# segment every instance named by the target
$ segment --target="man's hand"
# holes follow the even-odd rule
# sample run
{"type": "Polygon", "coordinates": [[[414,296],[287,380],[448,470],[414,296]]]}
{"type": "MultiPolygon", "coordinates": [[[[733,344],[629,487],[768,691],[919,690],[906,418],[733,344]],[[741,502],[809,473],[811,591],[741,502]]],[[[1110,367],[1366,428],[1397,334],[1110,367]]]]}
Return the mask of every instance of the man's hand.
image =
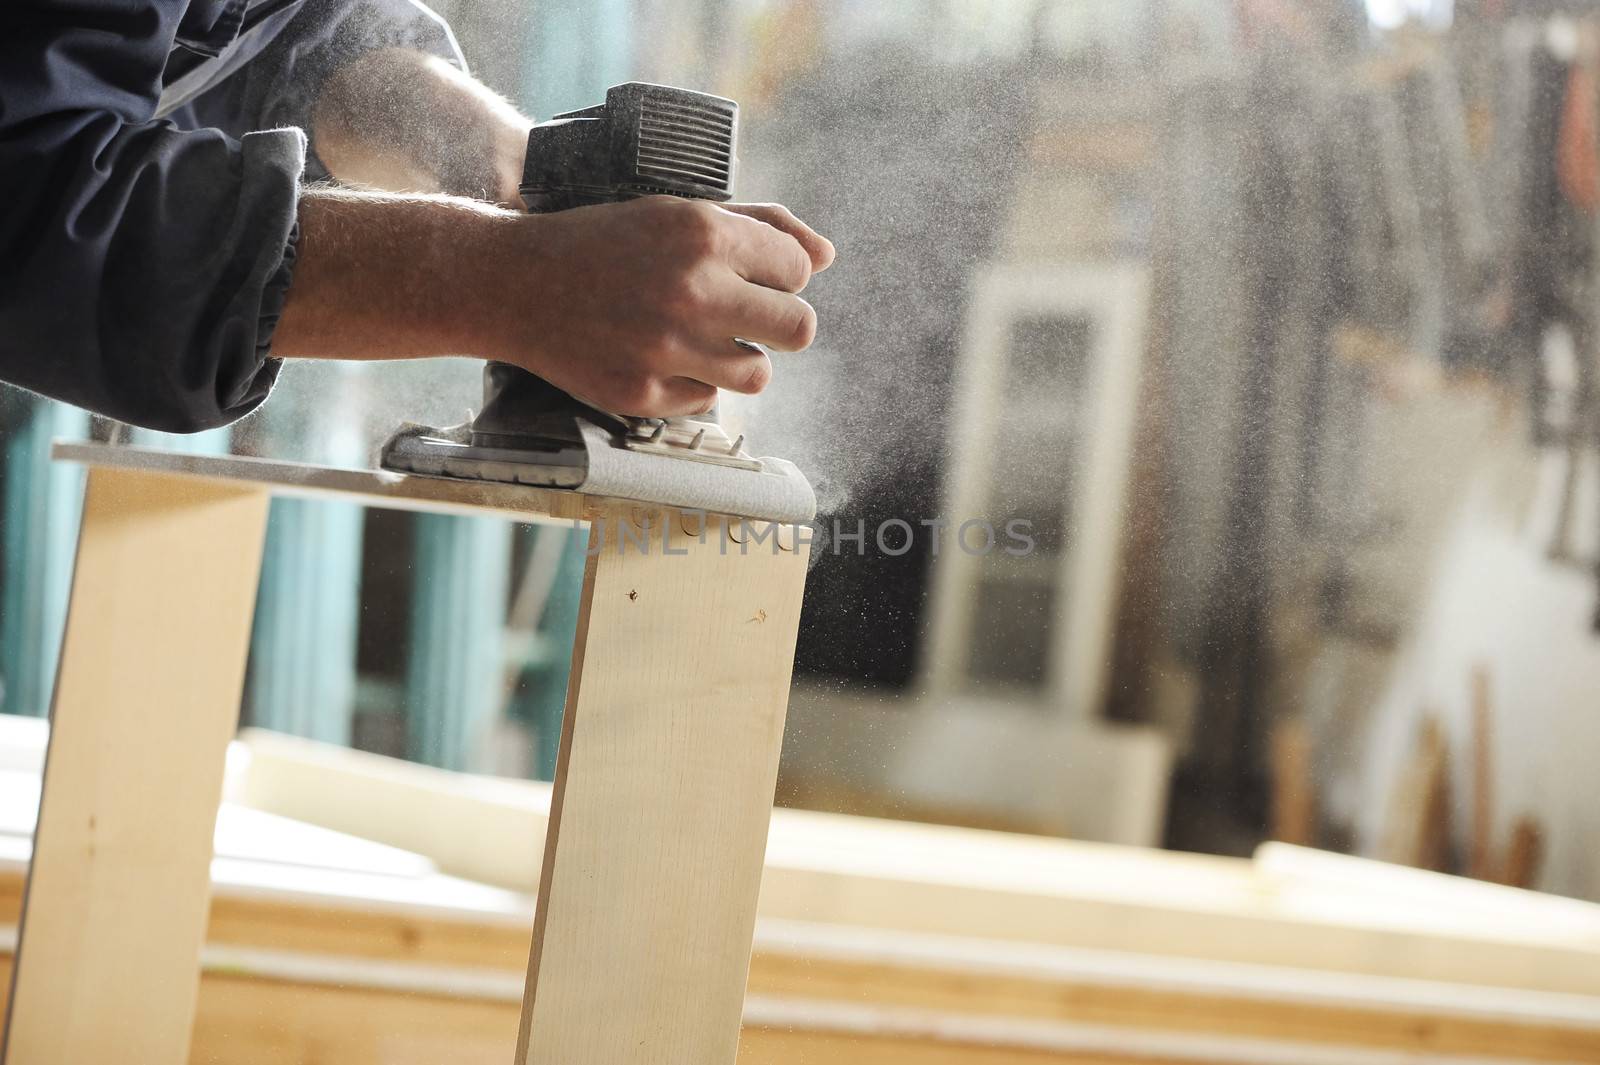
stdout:
{"type": "Polygon", "coordinates": [[[735,343],[736,337],[792,352],[810,345],[816,330],[815,312],[798,294],[813,274],[833,262],[833,245],[774,204],[721,206],[663,196],[544,215],[527,215],[461,199],[308,189],[300,203],[301,240],[288,299],[273,341],[275,355],[368,360],[471,354],[521,365],[596,407],[623,415],[660,416],[702,412],[715,403],[717,387],[757,393],[773,372],[766,354],[735,343]]]}
{"type": "Polygon", "coordinates": [[[512,287],[505,347],[494,356],[523,366],[593,406],[621,415],[662,416],[701,413],[715,405],[719,388],[750,394],[761,392],[772,378],[768,354],[735,338],[791,353],[810,346],[818,328],[814,309],[799,296],[814,273],[832,264],[833,246],[779,205],[717,205],[665,196],[528,217],[506,254],[510,262],[506,280],[512,287]]]}
{"type": "MultiPolygon", "coordinates": [[[[767,354],[734,338],[785,351],[801,351],[815,338],[816,315],[798,293],[833,260],[833,246],[779,205],[716,205],[664,196],[532,217],[451,197],[312,190],[301,197],[299,253],[288,300],[273,340],[274,354],[305,357],[388,358],[468,354],[519,364],[596,407],[618,414],[660,416],[703,412],[715,404],[718,387],[752,394],[765,388],[773,372],[767,354]]],[[[315,109],[313,128],[319,154],[339,180],[420,193],[444,192],[520,206],[517,189],[530,122],[489,90],[442,60],[402,49],[385,49],[353,61],[330,78],[315,109]]]]}

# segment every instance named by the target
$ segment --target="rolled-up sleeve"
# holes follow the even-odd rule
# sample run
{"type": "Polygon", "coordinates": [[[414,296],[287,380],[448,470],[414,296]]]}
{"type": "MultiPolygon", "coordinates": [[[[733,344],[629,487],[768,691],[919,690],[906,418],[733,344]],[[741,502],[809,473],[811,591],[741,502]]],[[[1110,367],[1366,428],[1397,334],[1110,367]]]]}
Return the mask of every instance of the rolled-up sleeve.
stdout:
{"type": "Polygon", "coordinates": [[[292,126],[306,129],[311,138],[307,162],[307,181],[322,181],[332,177],[317,156],[313,109],[328,79],[343,66],[377,49],[402,48],[436,56],[466,70],[465,60],[447,23],[419,0],[306,0],[286,29],[275,36],[249,64],[175,115],[184,126],[213,126],[237,134],[249,129],[292,126]]]}
{"type": "Polygon", "coordinates": [[[270,130],[235,138],[215,129],[184,130],[153,117],[165,64],[185,5],[161,0],[6,0],[0,4],[0,279],[0,378],[132,424],[170,431],[196,431],[227,423],[249,412],[267,396],[278,368],[267,352],[292,273],[298,188],[306,156],[306,137],[297,129],[270,130]]]}
{"type": "Polygon", "coordinates": [[[352,3],[310,0],[289,32],[279,35],[254,68],[279,72],[278,90],[262,100],[257,114],[274,125],[295,125],[310,129],[311,110],[328,77],[344,65],[372,51],[387,48],[404,48],[436,56],[466,70],[466,64],[448,24],[418,0],[356,0],[352,3]]]}

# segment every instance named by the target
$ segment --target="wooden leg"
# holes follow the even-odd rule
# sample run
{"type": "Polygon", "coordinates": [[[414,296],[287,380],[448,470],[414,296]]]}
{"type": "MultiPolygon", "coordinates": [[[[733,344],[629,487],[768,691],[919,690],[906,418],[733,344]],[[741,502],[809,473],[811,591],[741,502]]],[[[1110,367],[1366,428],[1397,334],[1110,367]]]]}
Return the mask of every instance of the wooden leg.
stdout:
{"type": "Polygon", "coordinates": [[[52,719],[40,812],[24,905],[9,1013],[0,1059],[13,1065],[62,1065],[112,1061],[178,1063],[187,1061],[209,901],[209,866],[227,744],[235,731],[268,504],[266,490],[142,472],[100,469],[90,471],[52,719]]]}
{"type": "Polygon", "coordinates": [[[720,523],[657,513],[647,554],[624,538],[617,522],[597,522],[592,532],[551,811],[517,1057],[517,1065],[730,1065],[734,1063],[807,563],[804,544],[735,543],[720,523]]]}

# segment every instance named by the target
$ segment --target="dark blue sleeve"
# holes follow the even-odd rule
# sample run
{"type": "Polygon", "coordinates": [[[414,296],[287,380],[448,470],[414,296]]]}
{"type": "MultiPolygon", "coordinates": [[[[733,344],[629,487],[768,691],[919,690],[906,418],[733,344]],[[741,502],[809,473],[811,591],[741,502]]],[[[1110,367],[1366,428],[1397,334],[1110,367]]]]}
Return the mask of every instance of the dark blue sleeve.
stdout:
{"type": "Polygon", "coordinates": [[[187,5],[180,0],[0,0],[0,285],[0,378],[132,424],[182,433],[218,426],[246,414],[264,399],[278,372],[267,346],[290,281],[299,178],[305,161],[305,136],[296,128],[254,133],[235,139],[215,129],[184,130],[153,117],[167,58],[187,5]]]}
{"type": "Polygon", "coordinates": [[[304,128],[310,138],[305,180],[322,181],[332,177],[317,157],[317,140],[312,118],[313,108],[328,78],[344,65],[376,49],[398,47],[434,55],[466,70],[465,61],[447,23],[419,0],[304,0],[291,22],[244,67],[173,115],[180,125],[216,127],[238,136],[248,130],[288,127],[304,128]]]}

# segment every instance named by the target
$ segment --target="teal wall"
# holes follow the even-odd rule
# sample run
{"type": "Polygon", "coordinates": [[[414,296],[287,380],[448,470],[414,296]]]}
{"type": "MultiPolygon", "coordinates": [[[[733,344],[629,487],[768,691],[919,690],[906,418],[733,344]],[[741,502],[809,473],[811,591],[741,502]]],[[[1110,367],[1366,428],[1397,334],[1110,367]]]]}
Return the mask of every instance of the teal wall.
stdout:
{"type": "Polygon", "coordinates": [[[69,593],[84,480],[82,467],[51,462],[49,455],[52,439],[83,439],[88,429],[88,415],[72,407],[9,388],[0,397],[0,445],[4,452],[4,498],[0,510],[0,686],[0,711],[44,717],[49,709],[69,593]]]}
{"type": "Polygon", "coordinates": [[[540,0],[529,23],[521,104],[527,112],[542,120],[558,113],[600,103],[608,86],[630,79],[633,64],[629,0],[540,0]]]}

